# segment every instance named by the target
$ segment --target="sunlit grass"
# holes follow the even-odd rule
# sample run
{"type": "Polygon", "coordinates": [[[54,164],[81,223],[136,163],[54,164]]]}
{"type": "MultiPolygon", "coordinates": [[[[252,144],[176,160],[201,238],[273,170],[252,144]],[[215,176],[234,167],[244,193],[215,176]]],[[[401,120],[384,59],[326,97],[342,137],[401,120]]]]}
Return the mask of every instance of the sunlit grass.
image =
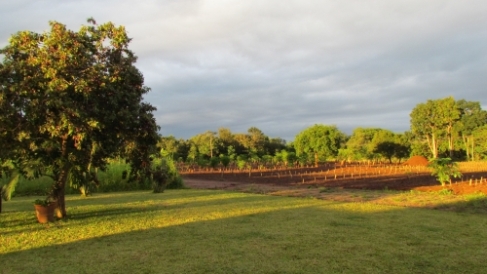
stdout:
{"type": "Polygon", "coordinates": [[[456,195],[448,191],[426,192],[418,191],[372,190],[348,189],[319,187],[305,188],[285,188],[274,190],[265,190],[250,187],[241,191],[252,193],[264,193],[270,195],[293,197],[314,197],[319,199],[346,202],[368,202],[380,205],[390,205],[404,207],[426,208],[437,209],[460,212],[477,213],[487,213],[487,195],[480,193],[461,195],[456,195]]]}
{"type": "Polygon", "coordinates": [[[424,209],[413,209],[368,203],[338,202],[309,198],[296,198],[204,190],[169,190],[161,194],[142,192],[99,194],[86,198],[70,195],[67,200],[69,219],[46,225],[36,224],[32,202],[34,198],[16,198],[4,204],[4,213],[0,214],[0,273],[254,273],[483,273],[487,264],[484,259],[487,255],[487,248],[484,243],[487,239],[487,218],[483,215],[458,213],[424,209]]]}

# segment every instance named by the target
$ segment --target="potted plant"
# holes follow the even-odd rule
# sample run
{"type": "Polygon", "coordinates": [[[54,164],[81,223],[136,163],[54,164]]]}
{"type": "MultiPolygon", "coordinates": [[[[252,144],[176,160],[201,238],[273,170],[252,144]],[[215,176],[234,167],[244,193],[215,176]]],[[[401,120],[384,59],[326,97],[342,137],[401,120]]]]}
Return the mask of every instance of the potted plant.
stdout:
{"type": "Polygon", "coordinates": [[[36,216],[39,223],[55,222],[54,221],[54,212],[56,207],[56,203],[47,199],[38,199],[34,201],[34,205],[36,212],[36,216]]]}

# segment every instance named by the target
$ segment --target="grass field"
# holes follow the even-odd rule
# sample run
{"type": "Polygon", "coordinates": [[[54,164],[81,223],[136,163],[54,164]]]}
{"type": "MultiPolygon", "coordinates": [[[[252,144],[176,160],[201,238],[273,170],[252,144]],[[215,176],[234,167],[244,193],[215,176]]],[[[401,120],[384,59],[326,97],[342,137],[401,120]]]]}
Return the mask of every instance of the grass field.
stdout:
{"type": "Polygon", "coordinates": [[[130,192],[110,194],[96,194],[87,198],[68,196],[67,202],[69,219],[45,225],[36,223],[32,202],[35,197],[19,197],[4,203],[4,211],[0,216],[0,273],[235,273],[484,273],[487,266],[487,219],[484,214],[472,214],[379,205],[369,203],[337,202],[308,198],[280,197],[245,193],[208,190],[191,190],[185,189],[156,194],[145,192],[130,192]]]}

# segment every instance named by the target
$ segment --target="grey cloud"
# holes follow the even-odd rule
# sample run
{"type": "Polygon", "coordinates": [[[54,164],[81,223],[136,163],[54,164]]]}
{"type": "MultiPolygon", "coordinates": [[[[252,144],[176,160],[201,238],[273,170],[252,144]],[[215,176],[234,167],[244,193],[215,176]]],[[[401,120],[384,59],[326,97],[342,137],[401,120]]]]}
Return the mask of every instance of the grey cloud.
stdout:
{"type": "Polygon", "coordinates": [[[409,113],[415,105],[428,99],[450,96],[487,103],[484,95],[487,66],[487,2],[480,0],[466,2],[437,0],[427,1],[414,0],[402,1],[193,1],[119,1],[65,1],[45,0],[36,2],[19,1],[0,4],[0,46],[5,44],[10,34],[22,29],[41,31],[47,29],[47,20],[57,20],[76,30],[91,15],[99,22],[111,21],[125,26],[133,39],[132,48],[139,57],[138,66],[153,91],[144,98],[159,108],[156,115],[162,134],[186,138],[201,132],[224,126],[243,133],[251,126],[256,126],[270,136],[291,139],[301,130],[316,123],[332,124],[349,133],[356,127],[381,127],[400,132],[409,129],[409,113]]]}

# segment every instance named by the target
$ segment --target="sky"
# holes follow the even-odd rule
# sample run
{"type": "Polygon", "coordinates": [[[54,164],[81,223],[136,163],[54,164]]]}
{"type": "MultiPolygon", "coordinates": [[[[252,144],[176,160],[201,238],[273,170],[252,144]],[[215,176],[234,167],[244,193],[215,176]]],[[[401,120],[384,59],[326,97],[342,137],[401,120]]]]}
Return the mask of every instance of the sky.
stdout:
{"type": "Polygon", "coordinates": [[[0,0],[0,47],[5,47],[11,35],[21,30],[29,30],[41,33],[49,30],[48,21],[57,21],[67,25],[69,29],[78,30],[91,16],[99,23],[111,22],[125,26],[131,41],[130,48],[138,56],[137,67],[144,75],[146,85],[152,89],[144,98],[158,109],[154,114],[164,136],[170,135],[185,139],[208,130],[216,131],[221,127],[226,127],[237,133],[246,132],[249,127],[257,127],[270,137],[280,137],[290,141],[302,130],[315,124],[335,125],[349,135],[356,127],[377,127],[399,132],[409,130],[410,112],[417,104],[450,96],[471,101],[478,101],[487,110],[487,0],[460,1],[456,0],[369,0],[296,0],[277,1],[259,0],[136,0],[18,0],[14,1],[0,0]]]}

